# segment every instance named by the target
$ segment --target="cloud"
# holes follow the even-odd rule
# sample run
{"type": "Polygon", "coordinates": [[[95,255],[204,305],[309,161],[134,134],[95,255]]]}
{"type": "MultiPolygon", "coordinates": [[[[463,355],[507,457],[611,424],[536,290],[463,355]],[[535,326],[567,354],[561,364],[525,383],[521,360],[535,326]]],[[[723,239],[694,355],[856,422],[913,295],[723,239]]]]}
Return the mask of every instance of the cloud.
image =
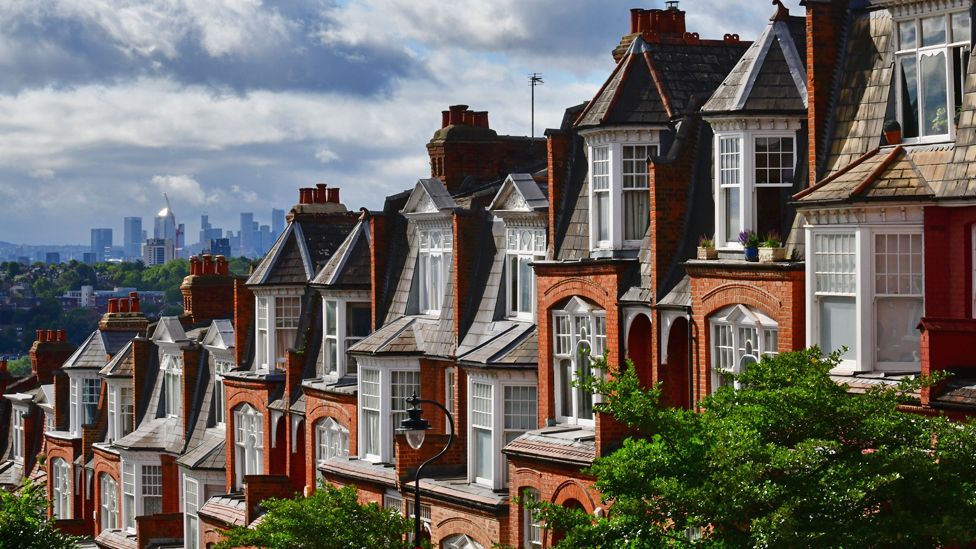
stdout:
{"type": "Polygon", "coordinates": [[[202,206],[214,202],[215,198],[206,194],[203,189],[200,183],[191,176],[187,175],[158,175],[152,177],[152,183],[158,187],[160,191],[165,193],[172,199],[176,199],[184,201],[195,206],[202,206]]]}
{"type": "Polygon", "coordinates": [[[31,177],[37,179],[49,180],[54,178],[56,174],[53,170],[46,168],[38,168],[30,171],[28,174],[31,177]]]}
{"type": "Polygon", "coordinates": [[[338,160],[339,156],[328,147],[324,146],[317,150],[314,157],[324,164],[327,164],[334,161],[338,160]]]}

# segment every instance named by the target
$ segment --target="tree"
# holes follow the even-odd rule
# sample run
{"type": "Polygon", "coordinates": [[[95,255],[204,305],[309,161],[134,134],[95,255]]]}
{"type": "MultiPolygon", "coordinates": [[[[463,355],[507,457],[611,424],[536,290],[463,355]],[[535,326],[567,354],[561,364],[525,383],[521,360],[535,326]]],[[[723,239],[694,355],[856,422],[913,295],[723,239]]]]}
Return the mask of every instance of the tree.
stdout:
{"type": "Polygon", "coordinates": [[[660,390],[642,388],[631,366],[604,381],[591,381],[591,387],[607,397],[601,408],[629,426],[635,432],[617,451],[596,461],[590,470],[604,499],[611,503],[608,518],[596,518],[550,505],[542,505],[541,513],[551,529],[566,533],[558,547],[621,547],[636,548],[670,546],[750,547],[921,547],[942,546],[976,540],[976,426],[898,411],[907,394],[938,379],[906,381],[896,387],[879,385],[862,395],[853,396],[827,374],[839,361],[837,353],[824,359],[817,348],[763,359],[738,377],[741,390],[724,387],[701,402],[699,412],[659,407],[660,390]]]}
{"type": "Polygon", "coordinates": [[[404,536],[410,529],[411,523],[393,510],[383,508],[374,503],[363,505],[358,502],[355,488],[351,486],[336,488],[329,484],[322,482],[314,494],[308,497],[297,496],[293,499],[268,499],[261,504],[268,511],[254,528],[236,527],[227,533],[225,539],[217,547],[223,549],[246,546],[261,547],[271,549],[300,548],[323,549],[354,549],[365,548],[388,549],[405,549],[413,546],[404,541],[404,536]]]}
{"type": "Polygon", "coordinates": [[[47,501],[43,485],[35,484],[28,480],[18,492],[0,492],[0,547],[7,548],[34,549],[69,549],[76,547],[76,539],[61,532],[46,518],[47,501]]]}

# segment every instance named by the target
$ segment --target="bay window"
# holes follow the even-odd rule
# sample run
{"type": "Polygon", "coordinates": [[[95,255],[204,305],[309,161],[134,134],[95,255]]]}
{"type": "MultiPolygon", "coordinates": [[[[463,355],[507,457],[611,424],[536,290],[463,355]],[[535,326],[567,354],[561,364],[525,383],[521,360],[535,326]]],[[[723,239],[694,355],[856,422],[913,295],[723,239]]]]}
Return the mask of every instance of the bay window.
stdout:
{"type": "Polygon", "coordinates": [[[444,297],[447,281],[450,274],[453,241],[450,228],[419,228],[418,268],[419,286],[419,307],[421,313],[434,315],[439,314],[444,297]]]}
{"type": "Polygon", "coordinates": [[[895,79],[898,116],[904,138],[924,141],[946,139],[954,134],[962,105],[965,78],[971,50],[971,24],[969,8],[954,12],[945,12],[899,20],[895,24],[897,44],[895,79]]]}
{"type": "Polygon", "coordinates": [[[25,410],[14,405],[12,412],[12,456],[14,460],[19,462],[23,461],[24,455],[24,420],[25,410]]]}
{"type": "Polygon", "coordinates": [[[123,499],[122,503],[123,519],[124,528],[129,531],[135,531],[135,519],[137,512],[136,507],[135,488],[136,484],[135,469],[136,465],[132,463],[122,462],[122,477],[123,499]]]}
{"type": "Polygon", "coordinates": [[[814,291],[819,329],[819,343],[823,352],[828,353],[846,347],[841,359],[853,361],[857,355],[857,311],[856,307],[857,285],[857,254],[856,235],[852,233],[823,233],[815,235],[813,244],[814,291]]]}
{"type": "Polygon", "coordinates": [[[332,418],[326,418],[319,422],[316,429],[317,443],[317,461],[322,462],[334,457],[348,457],[349,453],[349,431],[344,427],[332,418]]]}
{"type": "Polygon", "coordinates": [[[617,139],[627,139],[628,135],[620,135],[609,142],[591,137],[592,144],[588,147],[590,178],[590,244],[592,249],[608,249],[639,248],[649,226],[650,183],[647,158],[658,155],[658,145],[652,144],[622,142],[617,139]]]}
{"type": "Polygon", "coordinates": [[[593,394],[584,388],[573,386],[577,382],[595,375],[591,367],[592,356],[603,356],[605,350],[606,334],[606,323],[605,312],[597,309],[579,298],[572,298],[566,308],[553,312],[554,339],[554,370],[556,381],[556,405],[558,420],[562,422],[587,425],[593,425],[593,394]]]}
{"type": "Polygon", "coordinates": [[[181,405],[182,387],[181,381],[182,375],[182,357],[173,355],[165,354],[163,359],[162,366],[164,386],[164,414],[168,417],[179,417],[181,405]]]}
{"type": "Polygon", "coordinates": [[[256,363],[259,367],[268,368],[272,367],[274,363],[269,360],[269,354],[274,352],[270,350],[269,329],[269,320],[270,316],[269,307],[269,302],[275,298],[263,297],[256,298],[256,363]]]}
{"type": "Polygon", "coordinates": [[[469,380],[469,482],[487,485],[494,489],[502,489],[507,481],[507,462],[501,451],[503,447],[528,430],[536,428],[537,424],[538,397],[535,376],[530,373],[505,372],[491,373],[473,372],[469,380]]]}
{"type": "Polygon", "coordinates": [[[242,488],[245,475],[254,475],[263,473],[263,415],[248,404],[244,404],[234,411],[235,434],[234,438],[235,452],[235,468],[236,488],[242,488]]]}
{"type": "Polygon", "coordinates": [[[535,277],[531,263],[545,258],[546,248],[546,230],[542,228],[508,228],[507,233],[506,276],[509,282],[508,301],[508,309],[510,317],[532,320],[535,309],[535,277]]]}
{"type": "Polygon", "coordinates": [[[147,516],[162,513],[162,468],[158,465],[142,465],[141,490],[143,510],[142,514],[147,516]]]}
{"type": "Polygon", "coordinates": [[[922,234],[875,234],[874,258],[875,262],[875,305],[877,362],[893,365],[914,365],[920,363],[920,333],[917,328],[922,316],[923,303],[922,272],[922,234]]]}
{"type": "Polygon", "coordinates": [[[717,133],[715,142],[717,151],[715,168],[716,192],[716,239],[718,246],[726,248],[740,248],[738,237],[741,231],[752,230],[762,237],[781,230],[784,223],[785,207],[789,200],[793,185],[796,159],[795,132],[765,132],[717,133]]]}
{"type": "Polygon", "coordinates": [[[368,336],[371,330],[371,311],[369,302],[353,302],[335,299],[323,299],[324,333],[323,337],[324,361],[324,375],[340,377],[357,373],[357,365],[355,357],[347,355],[348,348],[368,336]]]}
{"type": "Polygon", "coordinates": [[[162,513],[162,489],[163,481],[161,465],[135,462],[123,457],[121,464],[122,480],[122,527],[129,532],[135,532],[137,516],[148,516],[162,513]]]}
{"type": "Polygon", "coordinates": [[[100,497],[101,501],[100,510],[100,525],[102,530],[107,530],[118,529],[120,526],[119,521],[118,486],[114,478],[105,472],[100,475],[100,497]]]}
{"type": "Polygon", "coordinates": [[[406,417],[406,412],[410,407],[405,401],[413,394],[420,395],[420,378],[419,365],[413,364],[407,369],[400,365],[396,366],[382,365],[370,361],[361,368],[359,379],[359,412],[360,416],[359,445],[361,457],[376,462],[390,462],[394,459],[393,446],[395,430],[406,417]]]}
{"type": "Polygon", "coordinates": [[[736,376],[741,375],[749,365],[759,362],[763,356],[775,356],[778,352],[778,325],[773,319],[758,311],[742,305],[734,305],[723,309],[709,318],[709,324],[712,330],[712,392],[723,386],[732,386],[737,389],[741,388],[736,376]]]}
{"type": "Polygon", "coordinates": [[[72,518],[72,504],[73,500],[72,487],[72,469],[69,463],[63,459],[59,458],[54,458],[51,463],[52,479],[52,502],[53,518],[61,520],[72,518]]]}
{"type": "Polygon", "coordinates": [[[199,502],[199,484],[197,480],[183,476],[184,485],[183,489],[184,495],[183,499],[184,503],[184,527],[185,549],[199,549],[200,545],[199,516],[198,518],[199,502]]]}

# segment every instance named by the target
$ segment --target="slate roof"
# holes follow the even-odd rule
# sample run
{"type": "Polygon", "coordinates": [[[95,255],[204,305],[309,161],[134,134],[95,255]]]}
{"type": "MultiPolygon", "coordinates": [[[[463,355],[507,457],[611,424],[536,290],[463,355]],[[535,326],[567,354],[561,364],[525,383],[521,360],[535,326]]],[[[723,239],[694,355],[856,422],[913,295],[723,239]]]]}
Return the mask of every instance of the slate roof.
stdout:
{"type": "Polygon", "coordinates": [[[548,209],[547,186],[538,184],[532,174],[522,173],[513,173],[506,178],[497,194],[487,209],[494,211],[503,208],[513,192],[518,194],[530,210],[541,211],[548,209]]]}
{"type": "Polygon", "coordinates": [[[351,347],[348,352],[356,354],[422,354],[427,347],[424,337],[437,322],[437,319],[408,316],[404,316],[385,325],[351,347]]]}
{"type": "Polygon", "coordinates": [[[124,378],[131,377],[133,372],[132,345],[130,341],[127,345],[111,359],[99,372],[101,376],[109,378],[124,378]]]}
{"type": "Polygon", "coordinates": [[[127,331],[121,332],[97,330],[92,333],[66,361],[62,366],[63,369],[96,369],[100,370],[106,366],[107,358],[116,354],[134,337],[138,335],[138,331],[127,331]]]}
{"type": "Polygon", "coordinates": [[[561,425],[526,432],[504,447],[502,451],[504,454],[530,457],[585,466],[591,465],[596,456],[595,441],[595,432],[591,429],[582,428],[577,426],[561,425]]]}
{"type": "Polygon", "coordinates": [[[222,428],[209,429],[198,445],[177,459],[177,463],[192,469],[200,469],[223,470],[227,467],[225,444],[226,446],[226,436],[222,428]]]}
{"type": "Polygon", "coordinates": [[[296,217],[291,221],[268,253],[262,260],[247,281],[247,285],[304,285],[313,279],[343,242],[356,223],[358,218],[351,214],[333,214],[325,218],[320,216],[296,217]]]}
{"type": "Polygon", "coordinates": [[[886,150],[875,149],[870,151],[828,178],[794,196],[800,204],[847,202],[858,202],[912,198],[921,199],[931,199],[935,194],[912,160],[912,155],[905,147],[899,146],[886,150]]]}
{"type": "Polygon", "coordinates": [[[971,407],[976,406],[976,379],[969,377],[954,376],[946,381],[942,389],[938,394],[934,395],[931,401],[942,405],[971,407]]]}
{"type": "Polygon", "coordinates": [[[656,304],[660,307],[690,307],[692,303],[690,285],[690,277],[686,274],[677,285],[656,304]]]}
{"type": "Polygon", "coordinates": [[[805,55],[806,51],[805,18],[776,14],[760,36],[749,48],[702,109],[705,114],[729,113],[733,112],[757,114],[768,113],[787,113],[806,114],[807,100],[805,55]]]}
{"type": "Polygon", "coordinates": [[[684,116],[695,97],[701,102],[713,93],[750,44],[744,42],[734,43],[703,42],[696,44],[647,43],[641,36],[637,36],[597,94],[576,121],[576,126],[580,128],[604,125],[661,125],[684,116]]]}
{"type": "Polygon", "coordinates": [[[536,325],[525,322],[500,322],[499,324],[507,325],[507,329],[468,351],[463,353],[459,350],[458,360],[463,363],[474,364],[481,366],[519,366],[536,367],[538,362],[538,337],[536,325]]]}
{"type": "Polygon", "coordinates": [[[313,280],[311,284],[334,287],[369,287],[371,271],[370,262],[370,241],[369,222],[365,219],[361,219],[313,280]]]}
{"type": "Polygon", "coordinates": [[[246,508],[245,499],[243,493],[239,494],[230,494],[214,496],[207,500],[197,513],[208,518],[213,518],[229,526],[245,526],[246,508]]]}

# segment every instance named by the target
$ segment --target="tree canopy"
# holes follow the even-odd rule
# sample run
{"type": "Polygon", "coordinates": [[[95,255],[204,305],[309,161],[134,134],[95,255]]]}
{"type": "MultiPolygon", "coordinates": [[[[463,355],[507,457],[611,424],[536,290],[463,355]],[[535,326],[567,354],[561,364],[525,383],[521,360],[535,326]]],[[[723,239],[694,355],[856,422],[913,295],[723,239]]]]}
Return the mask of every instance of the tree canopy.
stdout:
{"type": "Polygon", "coordinates": [[[384,508],[374,503],[359,504],[354,486],[338,488],[323,482],[310,497],[297,496],[293,499],[269,499],[260,504],[268,511],[253,528],[237,527],[229,531],[217,549],[229,549],[234,547],[251,546],[272,549],[300,548],[311,549],[406,549],[413,546],[405,541],[404,536],[411,528],[411,522],[393,510],[384,508]]]}
{"type": "Polygon", "coordinates": [[[0,548],[37,549],[70,549],[76,546],[76,540],[56,529],[46,516],[47,502],[44,486],[29,481],[17,492],[0,492],[0,548]]]}
{"type": "Polygon", "coordinates": [[[698,412],[659,406],[660,390],[642,388],[631,366],[590,385],[606,396],[601,408],[634,429],[620,449],[596,461],[590,470],[604,499],[611,503],[607,518],[598,518],[547,504],[540,511],[550,528],[566,534],[557,547],[645,548],[667,546],[752,547],[907,547],[938,546],[976,540],[976,427],[939,418],[912,414],[898,410],[905,397],[930,380],[903,381],[899,386],[879,385],[862,395],[852,395],[828,376],[839,356],[822,357],[818,348],[776,356],[753,365],[738,378],[741,389],[723,388],[701,402],[698,412]]]}

